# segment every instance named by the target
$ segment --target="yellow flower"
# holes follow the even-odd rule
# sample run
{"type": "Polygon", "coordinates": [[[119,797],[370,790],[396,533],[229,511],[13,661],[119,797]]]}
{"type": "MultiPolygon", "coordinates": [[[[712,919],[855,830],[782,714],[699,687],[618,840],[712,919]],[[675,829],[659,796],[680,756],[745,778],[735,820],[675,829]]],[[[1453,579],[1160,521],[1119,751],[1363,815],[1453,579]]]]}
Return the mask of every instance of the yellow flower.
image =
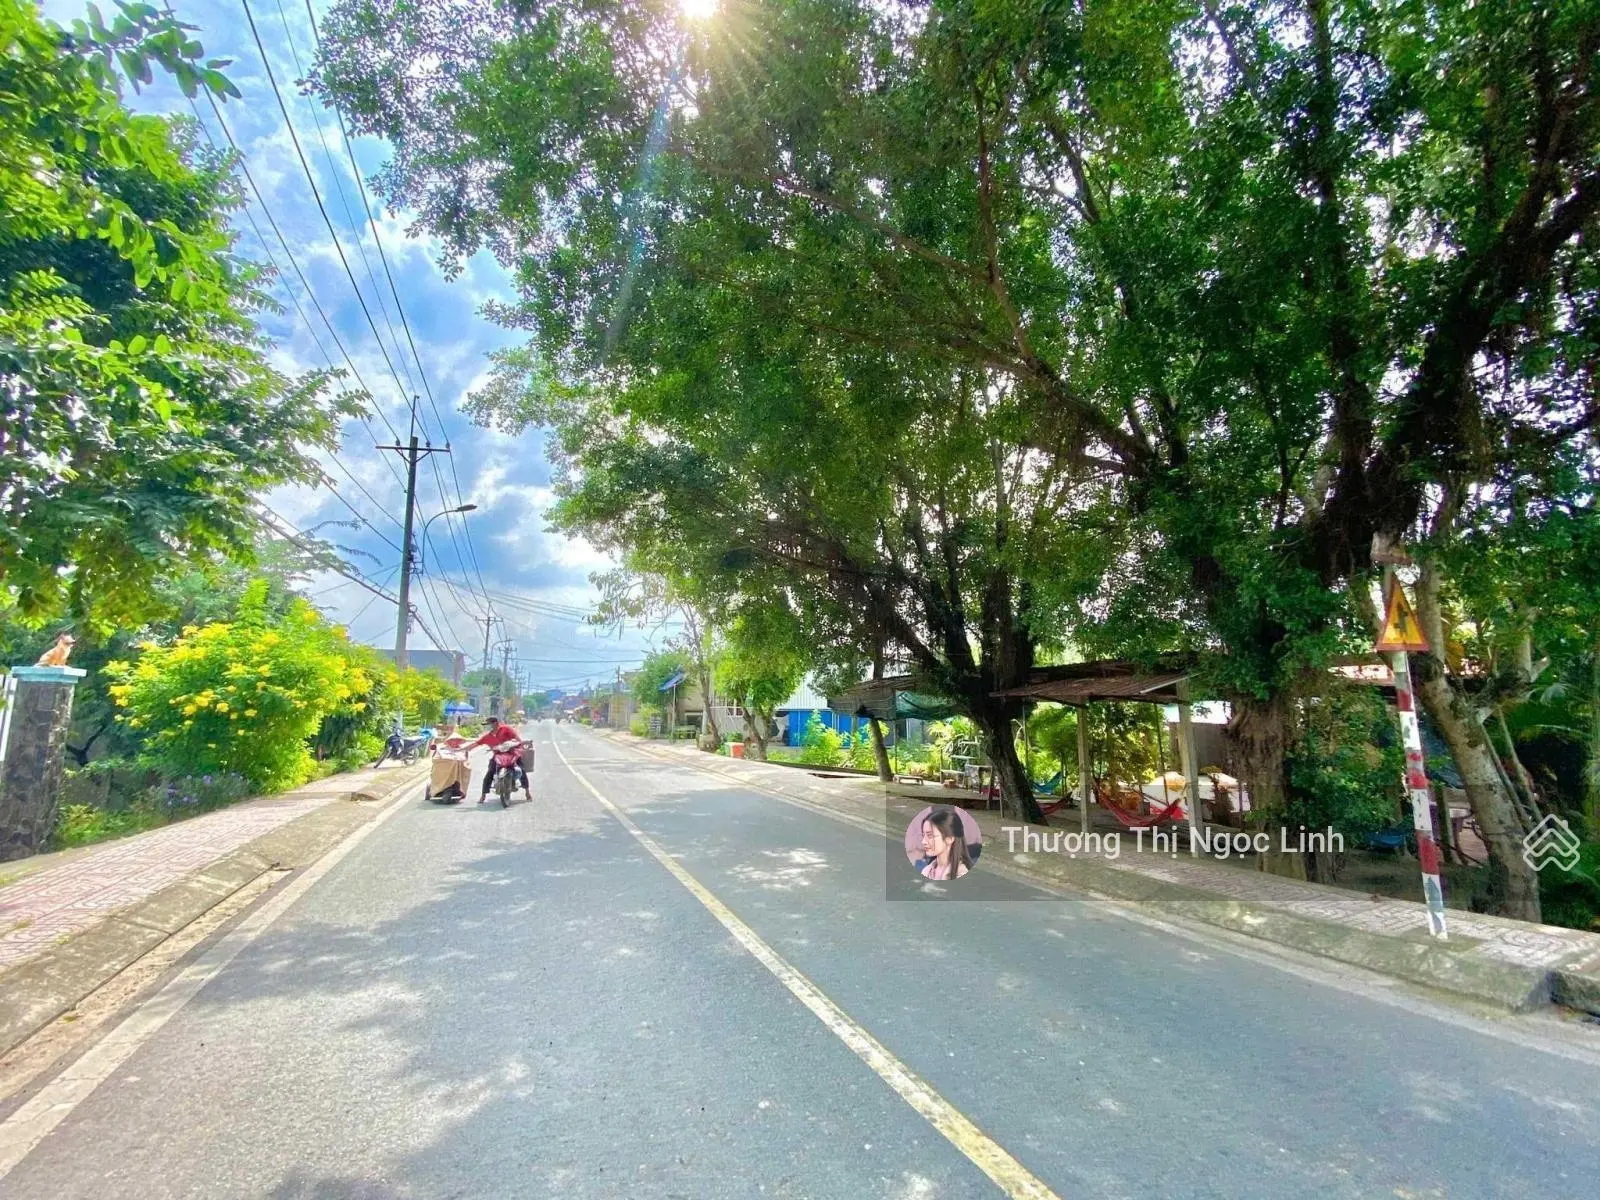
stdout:
{"type": "Polygon", "coordinates": [[[207,747],[212,749],[216,748],[216,743],[212,742],[208,742],[207,747]]]}
{"type": "Polygon", "coordinates": [[[219,713],[224,713],[229,711],[229,705],[224,701],[218,700],[215,704],[215,710],[219,713]]]}
{"type": "MultiPolygon", "coordinates": [[[[183,711],[186,716],[192,716],[197,710],[197,705],[191,703],[184,706],[183,711]]],[[[191,722],[186,722],[186,724],[192,724],[192,720],[191,722]]]]}
{"type": "Polygon", "coordinates": [[[253,708],[248,708],[244,710],[244,715],[247,717],[255,717],[257,714],[257,710],[253,708]]]}

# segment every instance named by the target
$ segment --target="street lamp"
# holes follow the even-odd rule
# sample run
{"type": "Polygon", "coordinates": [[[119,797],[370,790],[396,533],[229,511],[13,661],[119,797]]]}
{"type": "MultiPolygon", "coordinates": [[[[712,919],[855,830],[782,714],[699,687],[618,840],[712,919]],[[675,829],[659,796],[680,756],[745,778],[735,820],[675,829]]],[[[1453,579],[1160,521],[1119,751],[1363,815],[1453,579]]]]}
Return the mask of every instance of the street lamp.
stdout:
{"type": "Polygon", "coordinates": [[[478,506],[469,503],[437,513],[425,520],[422,530],[422,534],[418,541],[416,570],[419,574],[423,569],[424,551],[426,547],[428,526],[435,520],[442,516],[459,513],[464,513],[476,510],[478,506]]]}

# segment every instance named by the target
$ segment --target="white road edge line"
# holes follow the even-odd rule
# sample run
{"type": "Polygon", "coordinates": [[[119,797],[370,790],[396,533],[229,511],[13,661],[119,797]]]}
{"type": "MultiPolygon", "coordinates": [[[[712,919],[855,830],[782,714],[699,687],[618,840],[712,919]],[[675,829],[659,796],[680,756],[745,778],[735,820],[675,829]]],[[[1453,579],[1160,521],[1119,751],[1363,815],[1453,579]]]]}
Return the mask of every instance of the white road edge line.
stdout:
{"type": "Polygon", "coordinates": [[[233,928],[0,1124],[0,1180],[4,1179],[27,1155],[254,940],[382,824],[404,808],[414,789],[408,787],[388,808],[350,834],[233,928]]]}
{"type": "Polygon", "coordinates": [[[1055,1193],[849,1016],[816,985],[783,958],[574,767],[558,744],[552,741],[556,753],[572,776],[664,867],[727,929],[729,933],[832,1032],[948,1141],[1014,1200],[1061,1200],[1055,1193]]]}

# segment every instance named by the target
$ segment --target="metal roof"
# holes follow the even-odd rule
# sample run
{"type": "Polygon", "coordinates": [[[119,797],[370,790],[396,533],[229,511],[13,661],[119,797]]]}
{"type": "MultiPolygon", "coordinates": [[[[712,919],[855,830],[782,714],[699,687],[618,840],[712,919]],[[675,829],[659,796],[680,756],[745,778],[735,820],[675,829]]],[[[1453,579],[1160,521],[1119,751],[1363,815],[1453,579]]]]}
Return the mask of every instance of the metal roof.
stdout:
{"type": "Polygon", "coordinates": [[[1179,685],[1188,679],[1191,673],[1188,669],[1175,666],[1144,668],[1125,660],[1102,660],[1093,662],[1038,668],[1031,672],[1028,683],[993,693],[1000,697],[1044,700],[1073,705],[1104,700],[1174,704],[1180,702],[1179,685]]]}
{"type": "Polygon", "coordinates": [[[672,676],[659,687],[658,692],[668,692],[681,683],[687,678],[687,671],[679,671],[672,676]]]}

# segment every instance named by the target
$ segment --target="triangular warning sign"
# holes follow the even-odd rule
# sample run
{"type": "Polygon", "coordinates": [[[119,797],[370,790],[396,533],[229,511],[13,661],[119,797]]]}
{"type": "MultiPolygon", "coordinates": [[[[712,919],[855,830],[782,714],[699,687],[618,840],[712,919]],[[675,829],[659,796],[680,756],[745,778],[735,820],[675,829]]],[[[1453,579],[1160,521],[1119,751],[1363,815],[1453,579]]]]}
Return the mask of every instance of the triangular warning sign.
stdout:
{"type": "Polygon", "coordinates": [[[1391,578],[1386,599],[1384,623],[1375,647],[1378,652],[1414,651],[1419,652],[1429,651],[1430,647],[1414,611],[1397,579],[1391,578]]]}

